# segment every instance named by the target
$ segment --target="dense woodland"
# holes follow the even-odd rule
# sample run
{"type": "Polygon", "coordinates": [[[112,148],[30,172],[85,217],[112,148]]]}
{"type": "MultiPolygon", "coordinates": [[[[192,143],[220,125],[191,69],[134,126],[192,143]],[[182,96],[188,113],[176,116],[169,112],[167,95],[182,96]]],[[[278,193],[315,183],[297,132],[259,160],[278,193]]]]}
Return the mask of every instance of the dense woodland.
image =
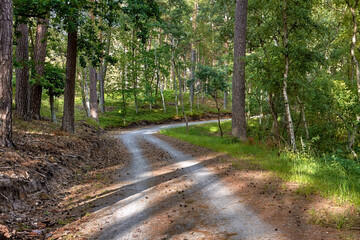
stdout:
{"type": "Polygon", "coordinates": [[[358,39],[359,35],[358,24],[360,19],[359,0],[276,0],[272,1],[220,0],[213,1],[195,0],[68,0],[3,0],[0,9],[0,76],[1,146],[14,146],[11,138],[12,116],[27,121],[40,119],[42,103],[49,101],[53,122],[59,113],[62,117],[61,130],[74,133],[75,105],[81,105],[86,116],[99,124],[102,116],[113,109],[107,109],[108,101],[117,99],[116,116],[121,123],[133,109],[139,117],[145,109],[166,114],[168,108],[175,106],[176,115],[186,118],[202,106],[205,100],[213,101],[217,113],[232,110],[233,121],[232,135],[245,141],[249,137],[278,146],[284,146],[294,151],[309,150],[319,155],[330,154],[346,158],[357,159],[359,153],[360,75],[358,39]],[[62,103],[60,113],[55,112],[55,104],[62,103]]]}

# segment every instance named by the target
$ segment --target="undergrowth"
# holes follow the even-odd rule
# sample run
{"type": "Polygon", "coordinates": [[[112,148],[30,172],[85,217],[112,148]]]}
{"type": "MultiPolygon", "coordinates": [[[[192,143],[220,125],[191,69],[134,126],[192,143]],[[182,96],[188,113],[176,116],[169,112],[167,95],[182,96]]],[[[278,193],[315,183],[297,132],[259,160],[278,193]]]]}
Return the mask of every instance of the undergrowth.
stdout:
{"type": "MultiPolygon", "coordinates": [[[[173,99],[174,95],[174,91],[165,91],[166,113],[164,111],[161,100],[160,95],[157,104],[152,104],[152,110],[149,104],[150,103],[139,101],[139,112],[136,114],[134,103],[132,99],[128,99],[125,106],[120,95],[105,95],[105,103],[106,112],[102,114],[99,111],[99,122],[91,120],[87,117],[80,98],[78,96],[75,100],[75,122],[84,122],[94,127],[99,126],[105,129],[124,127],[141,124],[155,124],[182,119],[181,106],[178,106],[178,115],[176,112],[175,104],[173,99]]],[[[217,111],[212,100],[205,97],[203,102],[201,99],[199,106],[194,103],[193,110],[192,112],[189,111],[190,107],[188,100],[188,96],[185,96],[185,106],[187,116],[193,119],[198,119],[209,113],[215,114],[217,111]]],[[[41,116],[50,120],[51,116],[50,107],[47,95],[44,94],[42,100],[41,116]]],[[[63,102],[63,97],[61,97],[56,99],[55,104],[56,116],[59,123],[61,123],[63,102]]],[[[222,113],[230,113],[230,110],[223,110],[222,113]]]]}

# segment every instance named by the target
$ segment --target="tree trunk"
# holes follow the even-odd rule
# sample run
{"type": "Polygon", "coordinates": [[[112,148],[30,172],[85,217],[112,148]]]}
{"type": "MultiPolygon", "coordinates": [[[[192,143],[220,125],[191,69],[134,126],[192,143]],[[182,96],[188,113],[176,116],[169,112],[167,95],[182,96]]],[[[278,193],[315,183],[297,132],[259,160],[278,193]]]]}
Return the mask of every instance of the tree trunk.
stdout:
{"type": "Polygon", "coordinates": [[[54,95],[51,90],[50,92],[49,90],[49,100],[51,112],[51,118],[52,122],[57,123],[56,114],[54,106],[54,95]]]}
{"type": "Polygon", "coordinates": [[[83,69],[82,79],[82,81],[80,77],[79,79],[81,91],[81,94],[83,106],[87,115],[87,117],[91,117],[90,116],[89,104],[87,96],[88,95],[87,86],[87,81],[86,68],[83,69]]]}
{"type": "Polygon", "coordinates": [[[76,68],[77,60],[77,27],[73,30],[68,32],[67,48],[66,71],[66,77],[64,97],[64,105],[62,123],[61,129],[70,133],[74,133],[74,113],[75,91],[76,68]]]}
{"type": "Polygon", "coordinates": [[[232,132],[233,136],[237,137],[244,141],[247,138],[246,133],[246,124],[245,101],[245,93],[246,89],[245,82],[245,68],[246,46],[247,13],[248,0],[237,0],[236,7],[235,22],[234,45],[234,59],[232,93],[233,96],[232,101],[232,132]]]}
{"type": "Polygon", "coordinates": [[[12,77],[13,55],[12,57],[13,49],[13,5],[12,0],[3,0],[0,6],[0,147],[13,147],[12,136],[12,77]]]}
{"type": "MultiPolygon", "coordinates": [[[[284,53],[285,62],[284,66],[283,85],[283,89],[282,89],[284,101],[285,112],[287,128],[289,138],[291,147],[293,151],[296,151],[296,146],[294,129],[291,115],[289,99],[288,100],[287,88],[287,84],[289,69],[289,62],[290,60],[288,52],[285,50],[284,53]]],[[[283,45],[284,49],[288,48],[288,36],[287,15],[287,0],[284,0],[283,13],[283,22],[284,26],[283,45]]]]}
{"type": "MultiPolygon", "coordinates": [[[[351,43],[351,47],[350,51],[351,55],[351,59],[353,63],[352,65],[351,63],[351,67],[353,70],[353,64],[355,64],[355,72],[357,88],[358,94],[358,98],[360,102],[360,74],[359,63],[356,57],[355,52],[356,45],[357,39],[357,31],[358,31],[356,15],[356,11],[358,11],[359,0],[357,0],[355,1],[355,5],[356,6],[352,7],[349,1],[347,0],[345,1],[350,9],[352,18],[353,29],[351,43]]],[[[351,71],[351,78],[353,78],[353,71],[351,71]]]]}
{"type": "Polygon", "coordinates": [[[91,64],[91,62],[89,62],[89,71],[90,87],[89,85],[90,93],[90,117],[96,121],[98,121],[98,114],[97,89],[97,85],[96,70],[91,64]]]}
{"type": "Polygon", "coordinates": [[[137,115],[139,112],[138,108],[137,91],[137,70],[135,66],[135,45],[134,47],[135,41],[135,33],[133,30],[132,35],[132,39],[133,43],[132,50],[132,77],[133,83],[134,101],[136,113],[137,115]]]}
{"type": "MultiPolygon", "coordinates": [[[[161,82],[160,72],[158,59],[157,56],[157,45],[154,50],[155,50],[155,57],[156,71],[157,81],[157,85],[160,85],[160,90],[162,99],[163,109],[164,113],[166,113],[166,108],[164,96],[163,91],[163,86],[161,82]]],[[[156,89],[156,94],[155,99],[157,96],[157,91],[156,89]]],[[[159,42],[160,44],[160,41],[159,42]]]]}
{"type": "Polygon", "coordinates": [[[223,136],[223,131],[221,125],[221,119],[220,121],[221,115],[221,109],[218,102],[217,95],[216,93],[213,97],[214,101],[215,100],[217,112],[218,127],[219,127],[221,139],[223,136]]]}
{"type": "Polygon", "coordinates": [[[224,93],[224,110],[227,110],[228,106],[227,108],[228,104],[228,90],[225,90],[224,93]]]}
{"type": "MultiPolygon", "coordinates": [[[[184,104],[182,90],[182,79],[177,68],[176,67],[175,63],[173,60],[173,65],[176,72],[177,78],[178,76],[179,84],[179,93],[180,103],[182,107],[182,112],[185,119],[186,125],[186,131],[188,134],[188,129],[189,129],[187,116],[184,109],[184,104]]],[[[174,79],[175,81],[175,86],[176,84],[176,79],[174,79]]]]}
{"type": "Polygon", "coordinates": [[[269,107],[273,120],[273,133],[277,142],[279,143],[280,141],[280,136],[278,120],[277,118],[278,116],[275,109],[273,100],[273,96],[271,92],[269,92],[268,100],[269,107]]]}
{"type": "Polygon", "coordinates": [[[100,66],[99,69],[98,77],[99,85],[99,90],[100,88],[99,95],[100,93],[99,100],[99,108],[101,113],[103,113],[105,112],[105,108],[104,103],[105,105],[104,90],[104,74],[102,66],[100,66]]]}
{"type": "Polygon", "coordinates": [[[105,80],[107,72],[108,62],[106,58],[109,56],[110,48],[111,44],[112,28],[113,27],[109,26],[107,37],[106,49],[104,61],[103,65],[100,66],[100,71],[99,69],[100,76],[99,80],[100,88],[100,109],[101,113],[104,113],[105,111],[105,95],[104,90],[105,80]]]}
{"type": "Polygon", "coordinates": [[[22,66],[16,69],[16,94],[15,99],[16,109],[15,113],[17,117],[21,118],[23,120],[27,120],[28,116],[28,99],[29,77],[29,69],[28,65],[29,57],[29,53],[28,30],[28,25],[25,23],[20,23],[16,30],[20,34],[17,39],[16,54],[16,61],[22,66]]]}
{"type": "Polygon", "coordinates": [[[29,108],[30,114],[32,119],[40,119],[41,100],[42,92],[42,87],[40,82],[40,78],[44,76],[45,61],[46,55],[47,41],[48,29],[49,19],[44,19],[40,18],[37,20],[37,24],[36,37],[34,54],[35,70],[36,74],[35,78],[36,80],[35,85],[31,86],[30,109],[29,108]]]}
{"type": "Polygon", "coordinates": [[[161,83],[160,88],[161,95],[163,107],[164,112],[166,115],[166,107],[165,100],[163,92],[164,85],[161,83]]]}
{"type": "Polygon", "coordinates": [[[196,57],[196,51],[197,50],[193,49],[191,51],[191,59],[192,63],[191,68],[191,79],[190,92],[190,110],[192,113],[193,109],[194,95],[195,77],[195,73],[196,57]]]}
{"type": "MultiPolygon", "coordinates": [[[[191,84],[189,88],[190,94],[189,92],[190,102],[190,112],[194,111],[193,110],[194,97],[195,89],[195,74],[196,58],[197,54],[196,52],[195,45],[196,43],[194,38],[191,45],[191,63],[192,61],[191,70],[191,80],[192,80],[191,84]]],[[[197,27],[196,25],[198,10],[198,0],[196,0],[194,4],[193,14],[192,19],[192,25],[193,35],[196,36],[196,31],[197,27]]]]}
{"type": "Polygon", "coordinates": [[[176,116],[178,116],[178,99],[177,86],[176,82],[175,69],[175,65],[173,53],[172,54],[172,69],[173,83],[175,94],[175,102],[176,112],[176,116]]]}
{"type": "Polygon", "coordinates": [[[306,139],[309,139],[309,134],[308,127],[306,119],[305,108],[304,103],[300,101],[300,99],[297,95],[297,100],[300,106],[301,115],[302,123],[303,121],[306,137],[306,139]]]}

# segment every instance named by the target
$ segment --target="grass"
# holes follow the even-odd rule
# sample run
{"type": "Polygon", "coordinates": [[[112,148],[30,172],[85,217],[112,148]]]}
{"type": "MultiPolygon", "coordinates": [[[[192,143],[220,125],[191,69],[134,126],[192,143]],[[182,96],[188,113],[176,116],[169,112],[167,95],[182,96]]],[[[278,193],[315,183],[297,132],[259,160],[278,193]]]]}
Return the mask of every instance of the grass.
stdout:
{"type": "MultiPolygon", "coordinates": [[[[327,198],[333,199],[340,203],[349,202],[360,208],[360,164],[352,160],[339,158],[335,156],[325,156],[319,157],[305,151],[295,153],[267,147],[264,143],[254,141],[240,142],[228,135],[220,139],[216,123],[192,126],[187,135],[184,128],[168,129],[162,131],[163,134],[187,141],[196,145],[205,147],[219,152],[223,152],[235,157],[249,162],[264,170],[271,171],[275,173],[285,181],[292,181],[301,184],[296,194],[305,195],[309,195],[318,193],[327,198]]],[[[225,133],[231,133],[231,121],[221,123],[225,133]]],[[[233,162],[235,167],[239,168],[243,165],[239,162],[233,162]]],[[[255,132],[251,128],[249,132],[255,132]]],[[[249,124],[250,128],[253,124],[249,124]]]]}

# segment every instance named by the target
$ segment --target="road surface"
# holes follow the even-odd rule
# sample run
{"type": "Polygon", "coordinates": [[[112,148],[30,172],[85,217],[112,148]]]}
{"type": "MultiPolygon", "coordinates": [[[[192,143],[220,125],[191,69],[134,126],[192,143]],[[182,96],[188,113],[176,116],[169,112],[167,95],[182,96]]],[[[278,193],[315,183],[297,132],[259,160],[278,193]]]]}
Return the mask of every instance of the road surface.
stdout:
{"type": "MultiPolygon", "coordinates": [[[[162,129],[184,126],[184,124],[171,124],[126,131],[116,135],[127,148],[131,155],[131,159],[126,169],[122,169],[118,181],[118,188],[101,197],[107,198],[105,206],[100,205],[92,215],[91,219],[80,227],[83,235],[91,239],[201,239],[286,239],[271,224],[263,221],[247,206],[243,202],[217,175],[207,168],[198,160],[180,151],[175,147],[153,135],[162,129]]],[[[215,121],[192,122],[190,125],[211,122],[215,121]]]]}

